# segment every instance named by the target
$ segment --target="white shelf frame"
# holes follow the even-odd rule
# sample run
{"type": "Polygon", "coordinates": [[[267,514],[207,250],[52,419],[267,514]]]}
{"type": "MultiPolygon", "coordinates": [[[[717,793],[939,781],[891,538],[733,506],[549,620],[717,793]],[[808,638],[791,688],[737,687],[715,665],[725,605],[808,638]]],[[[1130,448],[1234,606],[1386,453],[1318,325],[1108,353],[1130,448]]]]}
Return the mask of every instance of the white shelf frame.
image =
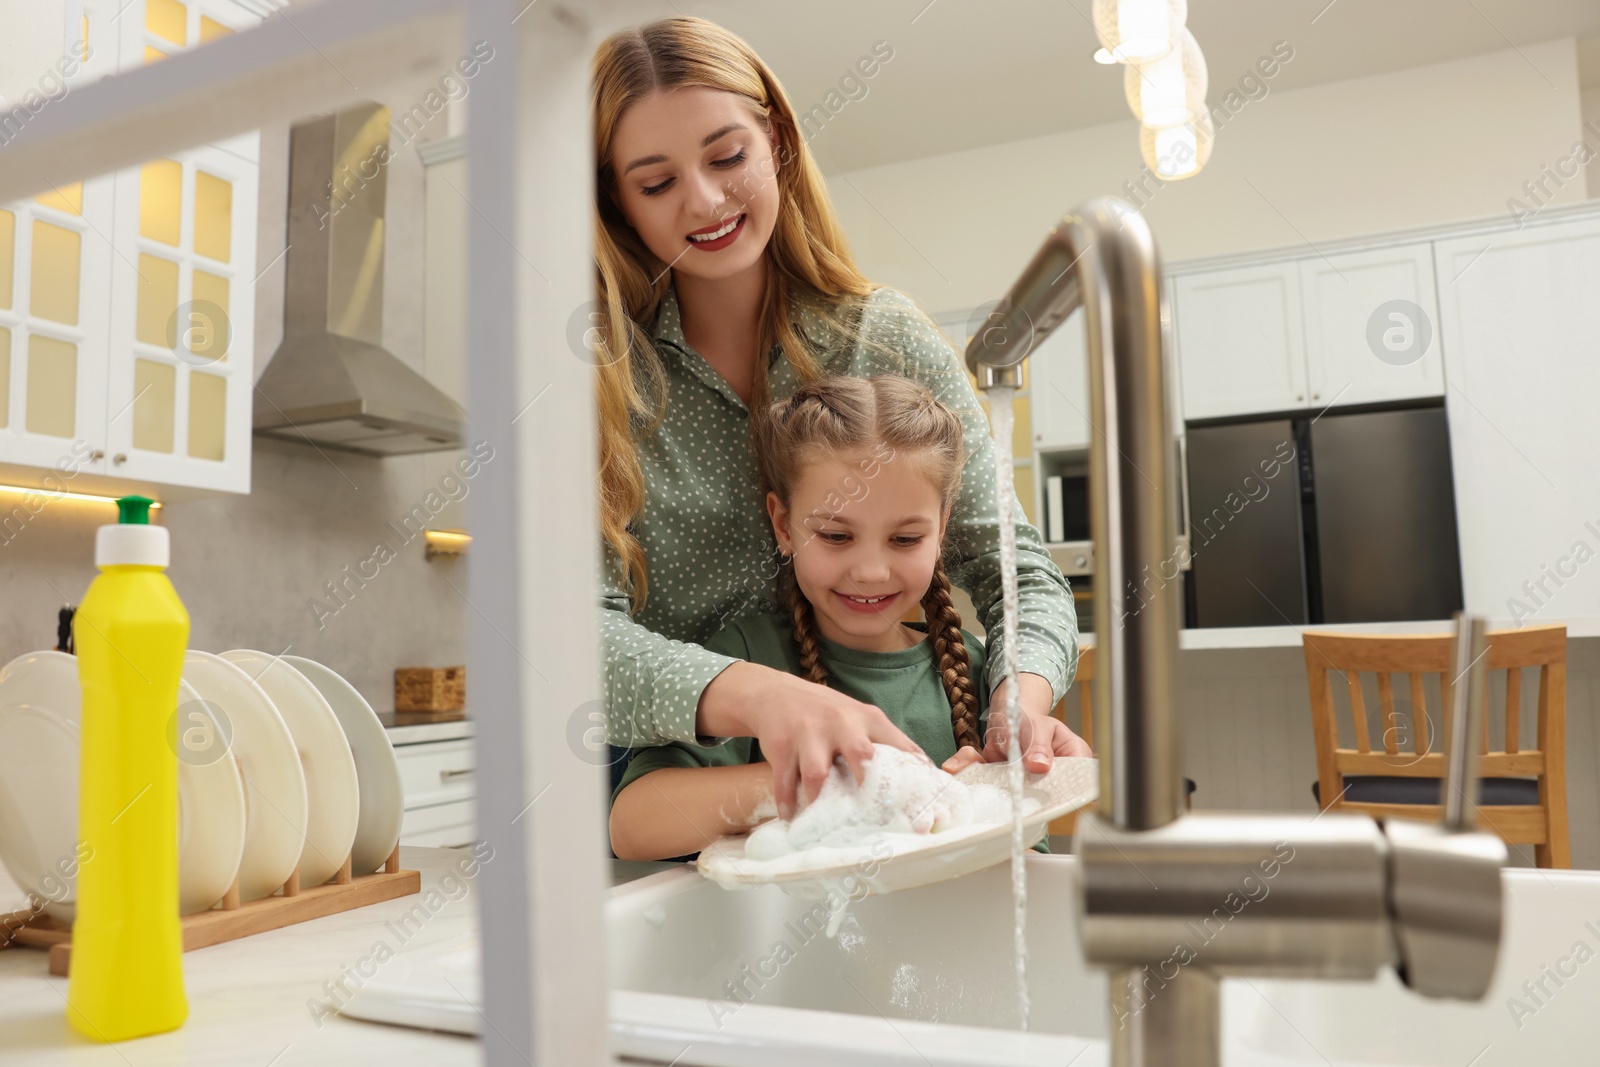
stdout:
{"type": "Polygon", "coordinates": [[[511,0],[329,0],[280,10],[255,27],[151,65],[106,77],[50,104],[0,151],[0,203],[249,131],[346,106],[401,76],[449,67],[473,41],[490,40],[496,52],[473,82],[469,239],[469,435],[494,445],[497,462],[484,466],[474,511],[475,543],[470,559],[469,662],[479,705],[517,711],[477,719],[478,833],[494,850],[475,882],[483,945],[484,1061],[489,1064],[585,1065],[610,1063],[603,902],[607,893],[602,771],[566,745],[568,718],[601,698],[599,634],[593,579],[598,565],[594,449],[571,445],[595,438],[593,386],[589,364],[568,355],[565,333],[570,310],[592,297],[592,170],[589,124],[589,56],[609,28],[671,14],[670,5],[564,0],[560,5],[511,0]],[[518,420],[519,409],[547,386],[557,396],[518,420]]]}

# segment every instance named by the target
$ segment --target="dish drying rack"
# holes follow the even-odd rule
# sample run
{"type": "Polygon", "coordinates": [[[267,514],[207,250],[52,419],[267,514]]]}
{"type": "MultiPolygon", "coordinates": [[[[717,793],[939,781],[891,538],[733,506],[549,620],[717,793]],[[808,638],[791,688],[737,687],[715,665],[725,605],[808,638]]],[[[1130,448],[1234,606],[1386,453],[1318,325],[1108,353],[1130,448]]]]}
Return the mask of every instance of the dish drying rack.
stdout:
{"type": "MultiPolygon", "coordinates": [[[[212,909],[182,916],[183,952],[225,942],[420,892],[420,871],[400,869],[398,842],[380,870],[352,877],[349,853],[331,880],[313,887],[300,887],[298,865],[274,895],[240,903],[237,875],[228,891],[212,909]]],[[[0,925],[10,931],[10,941],[16,945],[49,950],[48,969],[52,976],[67,977],[71,953],[71,925],[46,913],[40,901],[35,908],[0,916],[0,925]]]]}

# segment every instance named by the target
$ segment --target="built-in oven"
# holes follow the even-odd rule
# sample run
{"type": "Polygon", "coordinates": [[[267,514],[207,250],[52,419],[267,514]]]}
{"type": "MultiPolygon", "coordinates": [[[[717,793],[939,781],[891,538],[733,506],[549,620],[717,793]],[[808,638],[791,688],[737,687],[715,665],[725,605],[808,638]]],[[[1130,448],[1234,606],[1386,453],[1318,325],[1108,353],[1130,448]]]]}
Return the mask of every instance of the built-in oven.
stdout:
{"type": "MultiPolygon", "coordinates": [[[[1066,576],[1073,591],[1080,632],[1093,633],[1093,597],[1094,544],[1090,530],[1088,451],[1039,453],[1040,477],[1038,509],[1039,527],[1052,559],[1066,576]]],[[[1177,535],[1172,557],[1163,563],[1156,574],[1129,577],[1136,585],[1127,593],[1142,600],[1151,584],[1183,580],[1183,572],[1190,570],[1186,441],[1181,434],[1174,439],[1174,455],[1171,468],[1177,535]]]]}

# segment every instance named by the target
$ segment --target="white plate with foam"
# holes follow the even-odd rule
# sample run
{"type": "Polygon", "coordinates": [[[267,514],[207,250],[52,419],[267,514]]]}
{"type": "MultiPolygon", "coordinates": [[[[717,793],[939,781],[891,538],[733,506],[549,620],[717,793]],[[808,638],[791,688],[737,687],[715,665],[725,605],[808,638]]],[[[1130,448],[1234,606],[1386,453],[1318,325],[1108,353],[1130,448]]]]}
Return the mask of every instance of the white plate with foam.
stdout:
{"type": "MultiPolygon", "coordinates": [[[[696,863],[702,875],[729,889],[777,883],[791,894],[818,899],[841,893],[853,896],[889,893],[954,878],[1006,861],[1012,854],[1012,823],[1009,818],[930,833],[880,833],[848,847],[817,846],[776,859],[758,860],[745,856],[746,834],[721,837],[701,852],[696,863]]],[[[1057,757],[1043,776],[1024,772],[1023,839],[1026,848],[1042,838],[1050,821],[1098,799],[1099,774],[1097,758],[1057,757]]],[[[954,777],[965,785],[998,787],[1010,797],[1009,764],[993,763],[972,765],[954,777]]]]}

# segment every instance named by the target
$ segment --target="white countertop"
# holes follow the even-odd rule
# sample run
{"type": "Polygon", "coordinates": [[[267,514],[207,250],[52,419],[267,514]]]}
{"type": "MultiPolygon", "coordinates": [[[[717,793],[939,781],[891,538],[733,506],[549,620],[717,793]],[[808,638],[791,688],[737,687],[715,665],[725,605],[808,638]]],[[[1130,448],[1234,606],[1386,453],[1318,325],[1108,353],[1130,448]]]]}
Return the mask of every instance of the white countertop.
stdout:
{"type": "MultiPolygon", "coordinates": [[[[1180,633],[1180,651],[1301,647],[1303,631],[1361,634],[1428,634],[1451,633],[1455,628],[1453,620],[1440,620],[1311,625],[1301,627],[1293,626],[1229,627],[1184,629],[1180,633]]],[[[1600,637],[1600,616],[1559,620],[1528,619],[1524,625],[1540,625],[1550,622],[1563,622],[1568,626],[1568,640],[1600,637]]],[[[1508,619],[1490,619],[1490,629],[1515,628],[1516,624],[1508,619]]],[[[1094,634],[1082,634],[1082,642],[1085,647],[1094,644],[1094,634]]]]}
{"type": "Polygon", "coordinates": [[[399,726],[386,726],[386,732],[392,745],[402,745],[464,739],[474,736],[474,724],[471,718],[461,720],[433,723],[422,723],[399,726]]]}
{"type": "MultiPolygon", "coordinates": [[[[379,941],[398,952],[403,945],[391,923],[420,903],[433,888],[445,902],[404,943],[409,948],[459,939],[477,928],[475,881],[451,895],[438,884],[468,850],[401,847],[401,867],[421,871],[422,892],[184,954],[184,969],[190,1016],[184,1026],[172,1032],[106,1046],[85,1040],[69,1027],[64,1016],[67,979],[48,976],[46,952],[25,948],[0,950],[0,1058],[7,1067],[69,1064],[73,1067],[149,1067],[192,1064],[201,1067],[292,1067],[321,1064],[424,1064],[435,1067],[481,1063],[480,1044],[472,1039],[331,1016],[318,1021],[307,1001],[330,999],[323,987],[374,954],[379,941]]],[[[0,913],[22,905],[23,895],[0,869],[0,913]]]]}

